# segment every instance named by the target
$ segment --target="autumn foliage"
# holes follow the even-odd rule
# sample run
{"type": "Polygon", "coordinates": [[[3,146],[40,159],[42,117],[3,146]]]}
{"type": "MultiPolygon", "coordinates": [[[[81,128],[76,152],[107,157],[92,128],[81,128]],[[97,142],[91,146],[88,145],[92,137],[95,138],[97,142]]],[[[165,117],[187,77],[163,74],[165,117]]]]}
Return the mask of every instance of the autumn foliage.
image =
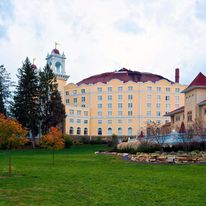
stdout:
{"type": "Polygon", "coordinates": [[[23,128],[21,124],[17,121],[11,118],[8,118],[1,114],[0,115],[0,146],[5,148],[10,149],[16,148],[27,143],[28,141],[27,137],[26,139],[27,131],[27,130],[23,128]]]}
{"type": "Polygon", "coordinates": [[[58,150],[64,148],[64,141],[62,137],[62,133],[59,129],[55,127],[51,127],[50,132],[42,137],[40,141],[40,145],[45,148],[50,149],[58,150]]]}

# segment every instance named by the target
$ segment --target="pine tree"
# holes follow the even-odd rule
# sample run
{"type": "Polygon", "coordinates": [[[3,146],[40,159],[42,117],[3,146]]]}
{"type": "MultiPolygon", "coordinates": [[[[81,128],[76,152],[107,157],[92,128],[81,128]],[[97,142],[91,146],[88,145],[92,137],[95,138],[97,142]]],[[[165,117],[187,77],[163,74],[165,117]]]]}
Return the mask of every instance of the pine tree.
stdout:
{"type": "Polygon", "coordinates": [[[41,111],[41,127],[42,131],[44,134],[49,132],[50,127],[55,127],[60,124],[64,122],[65,114],[65,109],[63,103],[62,105],[61,97],[58,91],[58,86],[55,75],[49,65],[47,64],[44,68],[39,74],[40,80],[39,87],[40,101],[41,107],[40,105],[41,111]]]}
{"type": "Polygon", "coordinates": [[[35,139],[34,137],[38,134],[39,120],[39,103],[38,82],[38,77],[36,72],[28,58],[27,57],[25,61],[23,64],[22,68],[19,69],[17,77],[19,78],[18,83],[14,97],[14,102],[12,110],[16,119],[26,128],[29,130],[32,135],[33,145],[34,148],[35,146],[35,139]]]}
{"type": "Polygon", "coordinates": [[[11,82],[9,74],[10,76],[9,72],[8,74],[4,66],[2,65],[0,65],[0,113],[1,113],[5,115],[9,114],[8,113],[7,109],[9,106],[10,101],[9,103],[10,92],[9,89],[11,82]]]}

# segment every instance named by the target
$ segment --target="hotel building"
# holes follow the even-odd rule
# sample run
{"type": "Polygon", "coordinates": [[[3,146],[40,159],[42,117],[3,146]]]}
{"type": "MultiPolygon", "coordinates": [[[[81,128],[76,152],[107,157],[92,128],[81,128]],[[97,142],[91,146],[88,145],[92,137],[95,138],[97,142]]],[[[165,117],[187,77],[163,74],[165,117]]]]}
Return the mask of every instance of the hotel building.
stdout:
{"type": "Polygon", "coordinates": [[[171,117],[172,128],[178,131],[180,127],[181,128],[182,123],[184,123],[186,130],[192,129],[193,125],[195,121],[201,122],[202,126],[206,129],[206,80],[206,76],[200,72],[187,88],[182,91],[183,95],[184,93],[185,104],[181,107],[168,113],[167,116],[171,117]]]}
{"type": "Polygon", "coordinates": [[[56,75],[60,92],[66,109],[65,132],[71,135],[103,136],[110,136],[114,134],[121,136],[135,136],[139,135],[141,131],[145,131],[147,123],[154,121],[161,124],[165,124],[166,122],[170,121],[170,117],[163,116],[168,112],[184,105],[184,94],[182,92],[186,87],[179,83],[179,69],[175,69],[175,80],[174,82],[160,75],[144,72],[133,71],[123,68],[117,71],[103,73],[89,77],[75,84],[73,83],[67,83],[68,76],[65,71],[65,60],[66,58],[64,54],[60,54],[59,50],[55,49],[49,54],[48,54],[46,59],[56,75]]]}

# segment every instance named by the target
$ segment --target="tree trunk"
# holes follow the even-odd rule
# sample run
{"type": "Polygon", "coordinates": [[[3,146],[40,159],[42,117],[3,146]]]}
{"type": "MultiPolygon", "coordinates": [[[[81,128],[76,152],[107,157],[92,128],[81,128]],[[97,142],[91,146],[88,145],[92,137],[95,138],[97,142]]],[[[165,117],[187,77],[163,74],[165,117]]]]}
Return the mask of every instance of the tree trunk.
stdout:
{"type": "Polygon", "coordinates": [[[11,159],[11,149],[8,149],[8,174],[10,177],[12,172],[11,159]]]}
{"type": "Polygon", "coordinates": [[[54,166],[54,157],[55,151],[56,150],[52,149],[52,162],[54,166]]]}

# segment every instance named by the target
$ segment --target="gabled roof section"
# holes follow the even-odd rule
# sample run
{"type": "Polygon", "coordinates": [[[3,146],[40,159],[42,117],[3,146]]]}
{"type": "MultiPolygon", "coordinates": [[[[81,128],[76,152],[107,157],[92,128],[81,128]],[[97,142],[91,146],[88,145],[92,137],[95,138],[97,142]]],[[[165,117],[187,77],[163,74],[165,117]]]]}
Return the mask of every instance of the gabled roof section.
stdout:
{"type": "Polygon", "coordinates": [[[126,82],[130,81],[137,82],[146,82],[150,81],[154,83],[158,81],[163,79],[171,83],[175,83],[164,77],[163,76],[155,74],[144,72],[135,71],[129,70],[125,68],[123,68],[118,71],[110,72],[108,72],[92,76],[85,79],[77,83],[78,86],[82,84],[95,84],[100,82],[105,84],[110,81],[114,79],[117,79],[125,83],[126,82]]]}
{"type": "Polygon", "coordinates": [[[183,93],[193,90],[191,89],[200,88],[206,88],[206,76],[200,72],[196,77],[186,89],[181,92],[183,93]]]}
{"type": "Polygon", "coordinates": [[[181,107],[170,112],[163,116],[174,116],[176,114],[184,112],[184,106],[181,107]]]}
{"type": "Polygon", "coordinates": [[[202,101],[198,104],[199,106],[206,105],[206,99],[202,101]]]}

